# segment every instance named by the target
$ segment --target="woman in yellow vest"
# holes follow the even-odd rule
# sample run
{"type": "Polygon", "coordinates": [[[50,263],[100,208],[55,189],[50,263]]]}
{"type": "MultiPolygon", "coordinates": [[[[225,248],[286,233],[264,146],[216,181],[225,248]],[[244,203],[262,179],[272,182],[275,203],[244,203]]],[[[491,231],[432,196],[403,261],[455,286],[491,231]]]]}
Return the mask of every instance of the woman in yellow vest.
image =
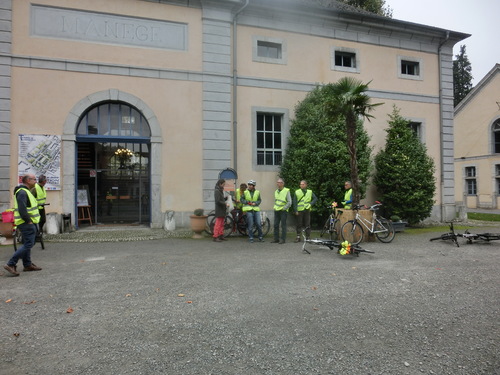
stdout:
{"type": "Polygon", "coordinates": [[[311,210],[311,206],[315,204],[317,200],[316,195],[309,189],[307,189],[307,181],[303,180],[300,183],[300,189],[295,191],[294,208],[295,213],[296,217],[296,238],[295,243],[300,242],[300,236],[303,229],[305,229],[306,233],[306,239],[309,239],[311,230],[310,227],[311,210]]]}
{"type": "Polygon", "coordinates": [[[22,259],[24,271],[38,271],[42,269],[31,262],[31,249],[34,245],[37,232],[37,224],[40,218],[37,200],[30,191],[35,186],[36,180],[35,175],[29,174],[22,177],[22,185],[17,186],[14,191],[14,223],[21,232],[23,237],[23,245],[19,247],[4,267],[7,271],[15,276],[19,276],[19,272],[17,272],[17,262],[22,259]]]}
{"type": "Polygon", "coordinates": [[[285,244],[286,240],[287,229],[286,225],[287,217],[287,212],[288,208],[292,205],[291,194],[289,189],[284,187],[284,181],[281,177],[277,181],[277,186],[278,188],[275,192],[274,217],[274,240],[271,242],[273,243],[285,244]],[[281,238],[279,231],[281,225],[281,238]]]}
{"type": "Polygon", "coordinates": [[[245,191],[243,196],[241,199],[241,203],[243,204],[242,211],[246,214],[247,220],[247,231],[249,238],[249,242],[254,243],[253,233],[254,223],[257,228],[258,238],[260,242],[264,242],[263,237],[260,212],[260,207],[261,200],[259,191],[255,190],[256,182],[253,180],[248,180],[248,190],[245,191]]]}

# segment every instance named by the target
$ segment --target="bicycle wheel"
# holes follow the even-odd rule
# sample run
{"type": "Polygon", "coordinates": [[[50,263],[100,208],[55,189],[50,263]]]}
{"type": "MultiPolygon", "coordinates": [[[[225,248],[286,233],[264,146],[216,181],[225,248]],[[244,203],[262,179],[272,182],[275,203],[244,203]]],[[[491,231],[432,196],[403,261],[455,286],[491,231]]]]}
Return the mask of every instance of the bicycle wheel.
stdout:
{"type": "Polygon", "coordinates": [[[215,214],[213,213],[207,216],[205,227],[205,232],[210,235],[213,235],[213,226],[211,226],[213,219],[214,221],[215,214]]]}
{"type": "MultiPolygon", "coordinates": [[[[233,220],[231,216],[227,215],[226,215],[224,219],[223,236],[224,238],[230,236],[233,230],[234,221],[233,220]]],[[[214,231],[215,221],[215,216],[214,216],[210,224],[210,229],[213,236],[214,231]]]]}
{"type": "Polygon", "coordinates": [[[339,219],[335,219],[330,229],[330,239],[334,241],[336,241],[340,239],[341,237],[341,223],[339,219]]]}
{"type": "Polygon", "coordinates": [[[324,233],[330,232],[330,224],[332,220],[331,216],[329,216],[325,222],[322,228],[320,233],[320,237],[324,237],[322,236],[326,234],[324,233]]]}
{"type": "Polygon", "coordinates": [[[236,227],[239,233],[244,236],[247,236],[247,216],[242,214],[243,215],[240,215],[236,224],[236,227]]]}
{"type": "Polygon", "coordinates": [[[354,245],[359,244],[363,240],[364,234],[363,228],[355,220],[351,220],[346,222],[342,225],[341,231],[342,239],[354,245]]]}
{"type": "Polygon", "coordinates": [[[45,248],[43,237],[43,234],[41,233],[40,232],[37,236],[37,239],[40,243],[43,251],[45,248]]]}
{"type": "Polygon", "coordinates": [[[382,232],[376,232],[375,235],[378,239],[380,241],[384,243],[388,243],[392,241],[393,240],[395,236],[395,232],[391,221],[387,219],[383,218],[377,218],[376,221],[375,230],[378,231],[382,230],[382,232]]]}
{"type": "Polygon", "coordinates": [[[17,233],[18,233],[17,229],[14,229],[13,234],[13,241],[14,251],[17,251],[17,242],[18,244],[17,237],[17,233]]]}

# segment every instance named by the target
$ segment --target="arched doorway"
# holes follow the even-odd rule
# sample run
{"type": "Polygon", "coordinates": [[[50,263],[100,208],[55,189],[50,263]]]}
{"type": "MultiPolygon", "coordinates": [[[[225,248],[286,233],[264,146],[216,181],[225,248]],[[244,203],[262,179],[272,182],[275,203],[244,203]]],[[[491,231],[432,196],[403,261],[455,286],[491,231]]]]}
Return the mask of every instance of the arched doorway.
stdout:
{"type": "Polygon", "coordinates": [[[82,114],[76,128],[76,175],[78,191],[85,192],[92,210],[93,221],[98,224],[144,224],[150,222],[151,193],[150,168],[151,131],[147,120],[139,110],[128,104],[120,101],[108,101],[94,104],[82,114]]]}

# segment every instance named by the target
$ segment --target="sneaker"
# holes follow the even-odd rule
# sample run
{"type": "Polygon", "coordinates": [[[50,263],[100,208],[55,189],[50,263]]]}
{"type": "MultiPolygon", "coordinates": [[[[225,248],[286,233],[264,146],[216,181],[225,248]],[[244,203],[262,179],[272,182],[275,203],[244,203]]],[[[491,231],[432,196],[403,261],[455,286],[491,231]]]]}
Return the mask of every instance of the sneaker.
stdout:
{"type": "Polygon", "coordinates": [[[251,237],[249,240],[250,243],[253,243],[254,241],[253,237],[252,239],[251,237]]]}
{"type": "Polygon", "coordinates": [[[7,271],[15,276],[19,276],[20,275],[17,271],[16,266],[11,266],[7,264],[5,266],[4,264],[4,269],[7,270],[7,271]]]}
{"type": "Polygon", "coordinates": [[[301,237],[297,236],[294,242],[296,243],[300,242],[300,238],[301,237]]]}
{"type": "Polygon", "coordinates": [[[259,242],[264,242],[264,239],[261,237],[259,237],[259,242]]]}
{"type": "Polygon", "coordinates": [[[212,241],[217,242],[222,242],[222,240],[218,237],[212,239],[214,240],[212,241]]]}
{"type": "Polygon", "coordinates": [[[227,239],[222,236],[219,236],[219,239],[222,241],[229,241],[227,239]]]}
{"type": "Polygon", "coordinates": [[[283,244],[286,242],[283,240],[279,240],[279,244],[283,244]]]}
{"type": "Polygon", "coordinates": [[[42,268],[37,266],[33,263],[29,266],[28,267],[24,267],[24,272],[34,271],[38,271],[42,270],[42,268]]]}

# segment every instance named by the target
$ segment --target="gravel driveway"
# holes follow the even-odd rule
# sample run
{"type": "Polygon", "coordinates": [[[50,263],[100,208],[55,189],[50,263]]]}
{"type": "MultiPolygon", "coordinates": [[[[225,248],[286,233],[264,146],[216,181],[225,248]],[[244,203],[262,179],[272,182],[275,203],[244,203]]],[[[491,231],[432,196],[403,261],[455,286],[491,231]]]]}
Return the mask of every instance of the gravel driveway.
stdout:
{"type": "MultiPolygon", "coordinates": [[[[197,240],[177,238],[127,242],[80,243],[48,242],[44,251],[37,244],[32,253],[33,260],[43,271],[22,273],[20,277],[0,276],[0,374],[318,374],[454,374],[499,374],[500,242],[454,245],[450,242],[428,242],[436,233],[412,235],[400,232],[392,244],[368,243],[363,246],[376,253],[357,256],[341,256],[326,248],[312,245],[310,255],[303,253],[300,244],[249,243],[243,238],[233,238],[223,243],[214,243],[209,239],[197,240]]],[[[12,246],[1,246],[1,261],[5,264],[12,251],[12,246]]],[[[480,228],[484,231],[500,232],[499,228],[480,228]]]]}

